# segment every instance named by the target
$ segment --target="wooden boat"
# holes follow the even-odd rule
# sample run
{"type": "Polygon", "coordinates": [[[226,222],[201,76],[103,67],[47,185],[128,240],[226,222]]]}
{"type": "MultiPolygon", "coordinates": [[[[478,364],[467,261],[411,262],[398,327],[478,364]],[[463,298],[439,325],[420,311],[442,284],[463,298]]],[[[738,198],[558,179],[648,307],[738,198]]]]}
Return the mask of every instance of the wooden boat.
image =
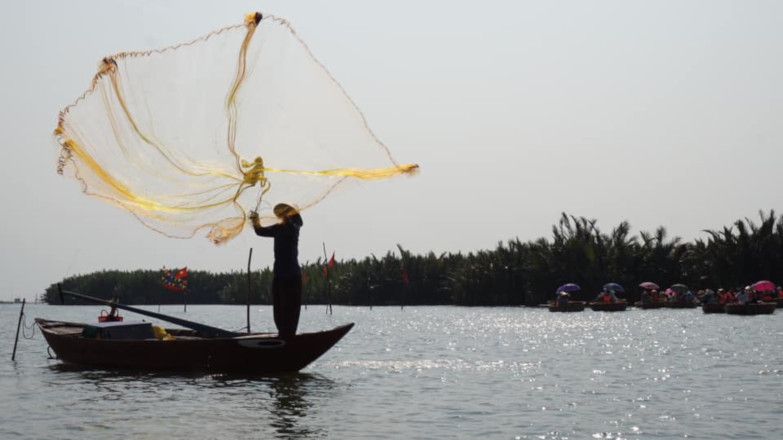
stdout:
{"type": "Polygon", "coordinates": [[[353,327],[352,323],[321,332],[296,334],[293,339],[286,341],[277,338],[275,334],[260,333],[226,337],[200,336],[198,331],[183,329],[164,329],[173,339],[165,340],[156,338],[151,324],[138,322],[101,323],[91,324],[63,322],[36,318],[35,322],[40,327],[47,342],[59,359],[66,363],[92,367],[218,373],[236,373],[256,375],[268,375],[299,371],[321,356],[338,342],[353,327]]]}
{"type": "Polygon", "coordinates": [[[663,303],[665,308],[681,309],[684,308],[696,308],[700,305],[699,304],[695,302],[674,301],[672,302],[665,302],[663,303]]]}
{"type": "Polygon", "coordinates": [[[725,313],[725,311],[724,304],[718,303],[704,303],[706,304],[702,304],[702,309],[704,313],[725,313]]]}
{"type": "Polygon", "coordinates": [[[586,306],[586,302],[582,301],[569,301],[567,307],[562,307],[558,306],[557,301],[548,301],[547,305],[550,312],[579,312],[584,311],[586,306]]]}
{"type": "Polygon", "coordinates": [[[635,307],[643,309],[656,309],[665,307],[665,303],[660,301],[654,302],[646,302],[638,301],[634,303],[634,307],[635,307]]]}
{"type": "Polygon", "coordinates": [[[590,302],[589,307],[594,311],[607,311],[611,312],[618,311],[626,311],[628,304],[626,301],[619,301],[617,302],[612,302],[608,303],[600,302],[590,302]]]}
{"type": "Polygon", "coordinates": [[[776,303],[768,302],[770,303],[759,302],[761,303],[743,304],[733,303],[724,305],[726,314],[743,315],[747,315],[770,314],[774,313],[776,307],[776,303]]]}
{"type": "Polygon", "coordinates": [[[255,375],[270,375],[299,371],[325,353],[350,331],[354,324],[350,323],[327,331],[298,334],[290,339],[284,340],[271,333],[238,333],[202,324],[77,293],[60,289],[61,300],[66,295],[111,307],[110,318],[93,324],[53,321],[40,318],[35,319],[50,347],[61,361],[67,363],[90,367],[219,373],[235,373],[255,375]],[[187,329],[165,329],[146,322],[123,322],[116,313],[117,308],[183,326],[187,329]]]}

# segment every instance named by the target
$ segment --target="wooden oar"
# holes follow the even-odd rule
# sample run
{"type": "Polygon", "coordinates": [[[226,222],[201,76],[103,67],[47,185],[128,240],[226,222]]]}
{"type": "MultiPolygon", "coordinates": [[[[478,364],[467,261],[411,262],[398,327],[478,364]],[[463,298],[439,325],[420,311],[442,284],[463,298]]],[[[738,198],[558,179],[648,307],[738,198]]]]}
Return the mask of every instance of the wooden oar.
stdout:
{"type": "Polygon", "coordinates": [[[189,321],[183,319],[149,311],[94,297],[75,292],[64,290],[58,285],[62,300],[62,295],[65,294],[78,298],[104,305],[151,317],[182,326],[196,331],[206,337],[219,337],[223,338],[241,336],[245,334],[233,332],[210,326],[189,321]]]}

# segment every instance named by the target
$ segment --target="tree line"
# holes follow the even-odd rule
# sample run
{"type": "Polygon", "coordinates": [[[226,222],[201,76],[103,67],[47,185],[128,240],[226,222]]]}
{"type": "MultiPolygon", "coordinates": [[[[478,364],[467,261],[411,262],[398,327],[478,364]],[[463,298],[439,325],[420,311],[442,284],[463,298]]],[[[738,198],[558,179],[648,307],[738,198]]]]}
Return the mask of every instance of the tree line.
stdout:
{"type": "MultiPolygon", "coordinates": [[[[579,284],[583,289],[573,295],[575,300],[593,299],[606,282],[617,282],[627,289],[619,296],[632,301],[638,300],[640,292],[636,286],[645,281],[652,281],[664,288],[675,283],[684,283],[694,291],[704,288],[738,287],[763,279],[779,282],[783,279],[783,216],[761,211],[760,220],[740,219],[720,230],[705,230],[705,237],[684,243],[679,237],[670,237],[664,227],[633,236],[629,222],[624,221],[607,232],[600,231],[596,220],[563,213],[552,229],[552,237],[525,242],[515,239],[498,243],[495,248],[475,252],[414,255],[401,246],[381,257],[374,255],[361,259],[339,260],[331,268],[326,260],[302,264],[304,304],[393,305],[533,306],[554,298],[556,287],[569,282],[579,284]]],[[[160,283],[160,270],[104,271],[69,277],[60,282],[63,288],[107,299],[115,296],[124,304],[180,304],[184,302],[183,293],[168,292],[160,283]]],[[[249,294],[253,304],[271,304],[272,270],[265,268],[248,274],[243,271],[224,273],[189,270],[187,304],[246,304],[249,294]]],[[[43,301],[59,305],[58,284],[54,283],[45,290],[43,301]]]]}

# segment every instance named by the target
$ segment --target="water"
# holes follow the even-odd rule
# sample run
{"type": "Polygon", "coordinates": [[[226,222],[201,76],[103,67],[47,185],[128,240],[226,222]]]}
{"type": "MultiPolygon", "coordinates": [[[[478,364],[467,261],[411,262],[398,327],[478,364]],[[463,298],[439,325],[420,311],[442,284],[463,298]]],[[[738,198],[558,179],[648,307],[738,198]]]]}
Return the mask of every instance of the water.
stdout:
{"type": "MultiPolygon", "coordinates": [[[[47,346],[38,330],[32,340],[20,338],[16,362],[10,361],[20,304],[0,305],[0,435],[1,439],[104,439],[108,438],[161,439],[296,438],[351,439],[377,438],[400,439],[472,438],[523,439],[627,439],[720,438],[767,439],[783,438],[783,424],[779,412],[783,391],[783,314],[750,317],[704,314],[699,310],[631,310],[619,313],[586,312],[565,314],[525,308],[398,307],[374,308],[336,307],[330,317],[321,305],[303,310],[300,330],[315,331],[354,321],[358,325],[331,351],[299,374],[269,378],[141,373],[135,374],[65,368],[57,361],[47,359],[47,346]]],[[[162,312],[230,329],[244,327],[245,308],[229,306],[189,306],[185,315],[181,307],[164,306],[162,312]]],[[[36,316],[67,320],[95,320],[101,307],[26,306],[26,323],[36,316]]],[[[271,330],[271,308],[257,305],[252,311],[253,331],[271,330]]]]}

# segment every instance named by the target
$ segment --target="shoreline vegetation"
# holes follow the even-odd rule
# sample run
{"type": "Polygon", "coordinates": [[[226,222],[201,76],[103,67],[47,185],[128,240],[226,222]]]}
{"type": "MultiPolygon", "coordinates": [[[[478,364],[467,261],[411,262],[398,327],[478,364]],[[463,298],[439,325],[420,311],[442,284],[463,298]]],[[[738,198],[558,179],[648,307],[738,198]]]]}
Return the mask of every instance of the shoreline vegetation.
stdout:
{"type": "MultiPolygon", "coordinates": [[[[632,236],[630,224],[624,221],[606,233],[600,230],[595,219],[562,214],[550,237],[522,243],[518,238],[498,243],[495,249],[474,252],[415,255],[398,245],[399,255],[391,251],[381,258],[372,255],[363,259],[337,260],[331,268],[325,260],[303,263],[303,304],[383,305],[536,306],[553,299],[556,287],[570,281],[579,284],[583,290],[572,294],[572,301],[591,301],[607,282],[617,282],[626,288],[622,297],[630,302],[639,301],[641,290],[636,286],[645,281],[652,281],[663,287],[682,282],[695,291],[699,289],[736,288],[764,279],[779,283],[783,280],[783,216],[759,211],[760,222],[742,219],[720,230],[705,230],[706,238],[684,243],[679,237],[669,237],[664,227],[632,236]]],[[[183,304],[183,294],[169,291],[161,286],[161,270],[103,271],[66,278],[60,282],[63,288],[110,300],[116,294],[121,303],[132,305],[183,304]]],[[[186,303],[191,304],[247,304],[248,272],[213,273],[205,271],[189,270],[186,303]]],[[[271,304],[272,271],[269,267],[251,272],[252,304],[271,304]]],[[[60,305],[57,283],[52,283],[42,295],[42,302],[60,305]]]]}

